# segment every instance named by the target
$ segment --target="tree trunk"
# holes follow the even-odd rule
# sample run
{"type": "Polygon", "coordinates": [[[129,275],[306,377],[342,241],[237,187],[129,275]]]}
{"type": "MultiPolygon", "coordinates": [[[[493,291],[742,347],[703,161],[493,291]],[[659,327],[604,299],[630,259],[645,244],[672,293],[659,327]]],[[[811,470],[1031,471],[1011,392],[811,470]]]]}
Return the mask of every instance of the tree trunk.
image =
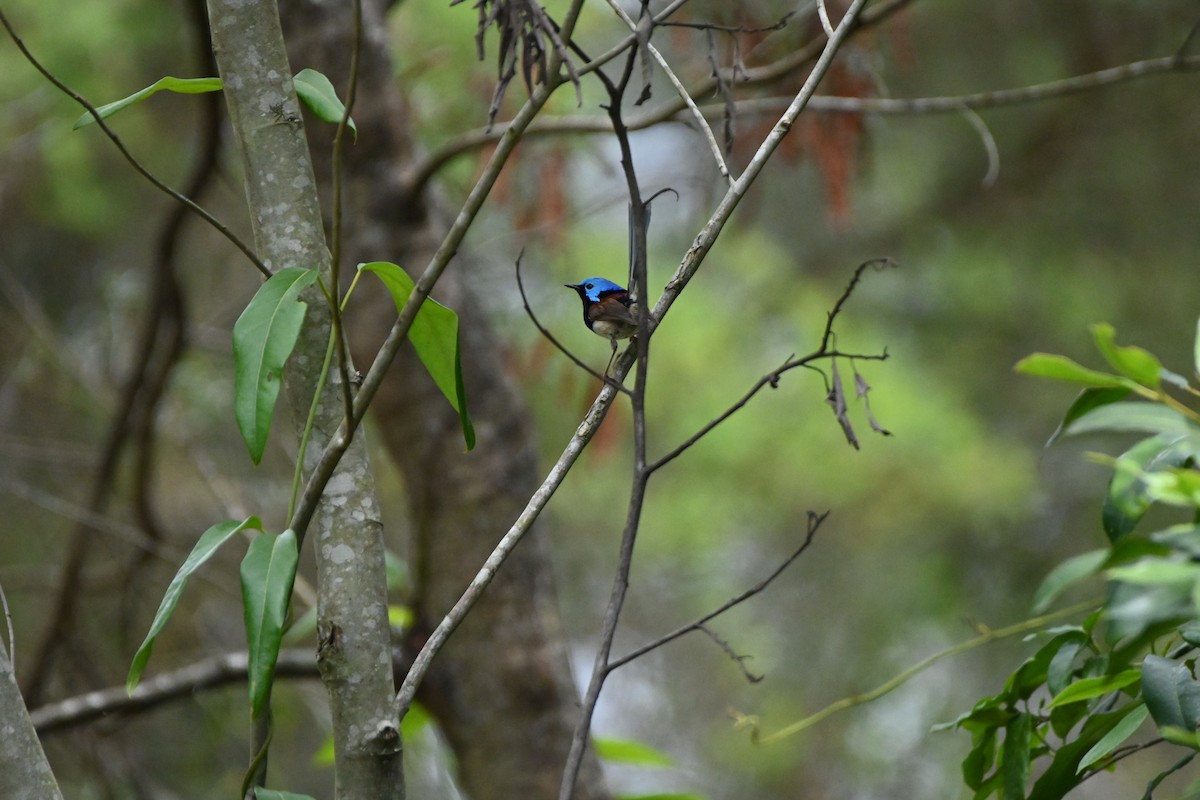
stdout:
{"type": "MultiPolygon", "coordinates": [[[[341,800],[378,800],[404,797],[402,763],[391,668],[383,537],[373,479],[360,430],[329,482],[313,522],[309,546],[315,550],[318,573],[318,661],[330,700],[335,754],[336,796],[341,800]]],[[[277,6],[273,0],[208,0],[213,45],[242,162],[256,252],[274,271],[284,267],[320,268],[326,284],[331,280],[319,201],[283,41],[277,6]]],[[[284,372],[284,388],[302,427],[319,380],[333,317],[320,291],[313,286],[302,295],[309,306],[296,348],[284,372]]],[[[312,465],[345,418],[339,371],[331,368],[317,411],[305,460],[312,465]]],[[[264,745],[263,726],[255,725],[255,747],[264,745]]]]}
{"type": "MultiPolygon", "coordinates": [[[[416,537],[409,551],[417,585],[418,630],[429,630],[453,604],[538,485],[537,451],[528,409],[503,368],[504,359],[469,281],[472,272],[460,256],[441,279],[433,295],[459,313],[466,394],[479,441],[474,451],[465,454],[458,420],[408,347],[404,349],[372,405],[378,432],[404,476],[416,537]]],[[[434,713],[457,756],[461,786],[472,800],[556,797],[579,703],[559,625],[548,560],[537,532],[509,558],[489,590],[442,652],[419,699],[434,713]]],[[[382,1],[364,0],[363,48],[354,118],[359,130],[357,142],[346,149],[344,273],[360,261],[387,260],[420,270],[449,224],[428,196],[409,197],[403,180],[414,153],[402,85],[398,86],[384,36],[382,1]]],[[[344,96],[350,59],[352,14],[349,4],[320,4],[298,0],[288,3],[284,17],[294,64],[324,71],[344,96]]],[[[347,317],[356,359],[365,365],[396,315],[384,293],[365,285],[358,288],[347,317]]],[[[589,755],[576,796],[583,798],[606,797],[598,762],[589,755]]],[[[312,138],[320,182],[329,186],[328,131],[312,138]]]]}

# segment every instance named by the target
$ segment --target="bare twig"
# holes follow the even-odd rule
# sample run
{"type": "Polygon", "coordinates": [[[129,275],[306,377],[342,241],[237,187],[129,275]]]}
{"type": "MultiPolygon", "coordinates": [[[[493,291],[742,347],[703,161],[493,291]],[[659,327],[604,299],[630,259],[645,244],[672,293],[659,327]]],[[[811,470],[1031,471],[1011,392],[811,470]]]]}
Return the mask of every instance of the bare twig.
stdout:
{"type": "Polygon", "coordinates": [[[555,347],[576,365],[601,382],[609,384],[619,391],[628,395],[631,392],[622,385],[607,375],[603,375],[591,368],[557,340],[550,331],[543,326],[537,318],[530,305],[525,291],[521,274],[521,262],[524,251],[522,250],[515,261],[515,271],[517,283],[524,309],[537,330],[555,347]]]}
{"type": "MultiPolygon", "coordinates": [[[[246,681],[249,656],[244,651],[209,658],[177,670],[160,673],[141,682],[131,695],[123,685],[95,691],[42,706],[31,711],[30,715],[39,734],[43,735],[93,721],[110,714],[142,711],[175,699],[187,698],[202,690],[246,681]]],[[[319,678],[315,657],[310,648],[299,648],[280,651],[275,673],[276,678],[319,678]]]]}
{"type": "Polygon", "coordinates": [[[1043,628],[1052,623],[1094,610],[1099,602],[1092,600],[1000,628],[984,628],[979,635],[933,654],[911,666],[873,689],[848,696],[829,704],[820,710],[759,739],[764,744],[775,742],[806,730],[834,714],[844,710],[873,702],[890,693],[909,680],[943,659],[959,655],[997,640],[1027,633],[1043,628]]]}
{"type": "Polygon", "coordinates": [[[92,115],[96,123],[130,165],[153,185],[202,218],[242,252],[260,272],[269,277],[271,272],[248,246],[222,223],[193,201],[161,181],[134,157],[117,135],[113,132],[93,105],[56,76],[38,60],[33,55],[11,25],[4,12],[0,8],[0,22],[27,61],[60,91],[70,97],[92,115]]]}
{"type": "Polygon", "coordinates": [[[706,626],[700,625],[697,629],[705,634],[736,664],[743,675],[750,683],[759,683],[764,679],[764,675],[753,673],[746,667],[745,662],[753,657],[748,655],[739,655],[728,642],[706,626]]]}
{"type": "Polygon", "coordinates": [[[883,258],[870,260],[859,265],[845,289],[828,314],[819,346],[813,352],[801,357],[790,356],[775,369],[759,378],[743,396],[719,415],[708,422],[693,434],[648,466],[651,472],[656,471],[675,459],[742,408],[765,387],[776,388],[782,375],[795,368],[809,366],[815,361],[840,357],[868,360],[887,360],[886,350],[879,354],[853,354],[840,352],[832,346],[833,326],[842,309],[856,287],[866,269],[870,267],[880,268],[897,266],[891,259],[883,258]]]}
{"type": "MultiPolygon", "coordinates": [[[[727,182],[732,183],[733,179],[726,163],[721,149],[712,130],[688,90],[676,75],[661,52],[647,38],[643,46],[660,67],[691,113],[699,128],[708,143],[719,172],[727,182]]],[[[632,31],[638,31],[639,26],[624,10],[616,0],[606,0],[613,10],[632,31]]]]}
{"type": "Polygon", "coordinates": [[[353,18],[350,71],[344,107],[332,144],[332,157],[333,219],[330,248],[331,257],[329,294],[332,332],[345,418],[350,419],[354,412],[348,348],[342,319],[340,274],[343,233],[343,155],[346,133],[356,99],[361,53],[362,27],[362,0],[354,0],[352,7],[353,18]]]}
{"type": "Polygon", "coordinates": [[[816,0],[816,6],[822,29],[827,37],[833,37],[834,29],[826,4],[826,0],[816,0]]]}
{"type": "MultiPolygon", "coordinates": [[[[917,115],[961,112],[965,109],[978,110],[1053,99],[1132,80],[1172,73],[1200,70],[1200,56],[1177,57],[1172,56],[1145,60],[1035,85],[965,95],[918,98],[870,98],[823,95],[811,97],[807,107],[812,112],[893,115],[917,115]]],[[[495,141],[504,132],[502,126],[490,131],[481,128],[450,139],[413,169],[408,183],[412,190],[418,190],[451,160],[495,141]]],[[[611,133],[611,125],[607,117],[591,115],[570,115],[542,119],[527,129],[525,136],[538,137],[566,134],[611,133]]],[[[629,130],[642,130],[664,122],[673,121],[685,106],[675,103],[669,103],[626,120],[629,130]]],[[[769,97],[737,100],[735,104],[738,114],[777,113],[791,104],[792,98],[769,97]]],[[[743,85],[765,83],[780,77],[773,70],[765,74],[760,68],[744,78],[743,85]]],[[[724,103],[700,106],[707,117],[720,117],[726,110],[724,103]]],[[[693,97],[711,92],[715,86],[705,83],[690,92],[693,97]]]]}
{"type": "Polygon", "coordinates": [[[790,19],[796,14],[795,10],[787,13],[776,22],[769,25],[756,27],[734,26],[728,26],[707,22],[671,21],[664,21],[657,24],[663,27],[676,27],[707,31],[714,31],[732,34],[745,33],[763,33],[781,30],[786,27],[790,19]]]}
{"type": "Polygon", "coordinates": [[[973,108],[963,108],[961,112],[978,134],[984,147],[988,160],[988,169],[982,181],[982,185],[986,188],[990,188],[999,177],[1000,167],[1000,160],[999,149],[995,139],[985,121],[973,108]]]}
{"type": "MultiPolygon", "coordinates": [[[[552,72],[548,83],[538,87],[508,128],[439,248],[419,280],[363,381],[356,398],[354,420],[348,421],[330,443],[314,471],[294,520],[306,527],[323,485],[383,379],[384,374],[403,341],[421,304],[453,256],[525,129],[544,105],[558,83],[552,72]]],[[[406,714],[434,658],[488,585],[503,562],[529,529],[605,416],[617,390],[606,384],[565,451],[513,525],[500,541],[463,594],[434,630],[416,657],[397,694],[396,708],[400,718],[406,714]]]]}
{"type": "Polygon", "coordinates": [[[805,537],[796,550],[782,562],[767,576],[757,584],[740,593],[709,613],[666,634],[636,648],[625,655],[610,662],[606,669],[611,672],[688,633],[701,629],[709,622],[729,610],[741,604],[763,591],[806,551],[812,542],[818,529],[831,512],[827,511],[820,514],[809,512],[805,537]]]}
{"type": "Polygon", "coordinates": [[[612,646],[628,587],[628,580],[650,472],[647,468],[646,443],[645,394],[652,331],[648,315],[647,239],[648,210],[637,179],[628,132],[622,120],[622,103],[632,72],[638,50],[634,49],[629,52],[621,78],[615,84],[600,69],[596,73],[610,97],[606,107],[621,154],[621,165],[630,202],[631,272],[637,298],[637,370],[631,401],[633,420],[633,466],[632,483],[618,559],[609,601],[606,608],[590,680],[581,703],[581,713],[573,735],[560,786],[559,800],[571,800],[582,764],[585,748],[590,737],[591,721],[608,673],[607,668],[612,646]]]}

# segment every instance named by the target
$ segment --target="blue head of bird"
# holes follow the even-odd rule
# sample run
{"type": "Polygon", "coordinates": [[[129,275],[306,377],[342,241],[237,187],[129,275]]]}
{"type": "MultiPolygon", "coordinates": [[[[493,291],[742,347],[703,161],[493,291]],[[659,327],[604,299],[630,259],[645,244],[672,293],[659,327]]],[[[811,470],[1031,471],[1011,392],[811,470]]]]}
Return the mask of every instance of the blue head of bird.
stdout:
{"type": "Polygon", "coordinates": [[[583,308],[583,319],[588,328],[598,335],[608,338],[615,351],[617,339],[628,338],[637,332],[637,322],[634,304],[626,289],[611,281],[601,277],[590,277],[577,284],[565,284],[576,291],[581,300],[583,308]]]}

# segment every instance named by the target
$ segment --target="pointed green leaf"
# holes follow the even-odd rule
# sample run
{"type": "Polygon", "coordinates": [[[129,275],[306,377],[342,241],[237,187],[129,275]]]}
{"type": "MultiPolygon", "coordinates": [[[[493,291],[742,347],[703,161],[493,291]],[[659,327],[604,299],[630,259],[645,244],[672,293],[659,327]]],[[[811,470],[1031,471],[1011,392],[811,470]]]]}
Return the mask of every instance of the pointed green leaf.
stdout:
{"type": "Polygon", "coordinates": [[[994,766],[996,757],[996,738],[998,727],[987,727],[972,733],[972,748],[961,764],[961,770],[964,782],[969,788],[978,789],[982,787],[987,776],[994,766]]]}
{"type": "Polygon", "coordinates": [[[1082,679],[1070,685],[1051,700],[1047,707],[1048,709],[1067,704],[1099,697],[1121,689],[1134,683],[1141,678],[1141,672],[1137,669],[1124,671],[1115,675],[1108,675],[1082,679]]]}
{"type": "Polygon", "coordinates": [[[292,267],[279,270],[262,285],[235,324],[233,331],[233,344],[235,360],[235,414],[238,426],[254,464],[260,462],[266,443],[280,386],[282,370],[297,341],[307,307],[299,298],[299,293],[317,279],[317,270],[292,267]]]}
{"type": "Polygon", "coordinates": [[[1028,795],[1028,800],[1060,800],[1083,779],[1077,772],[1077,765],[1086,753],[1124,719],[1125,711],[1094,714],[1087,718],[1076,738],[1053,751],[1053,759],[1035,783],[1028,795]]]}
{"type": "Polygon", "coordinates": [[[1194,733],[1200,720],[1200,687],[1184,664],[1156,655],[1146,655],[1142,665],[1142,693],[1151,716],[1160,729],[1169,727],[1180,728],[1194,733]]]}
{"type": "Polygon", "coordinates": [[[1043,613],[1058,596],[1069,587],[1090,576],[1097,573],[1108,557],[1110,551],[1106,548],[1091,551],[1069,558],[1058,565],[1048,574],[1035,594],[1033,604],[1034,613],[1043,613]]]}
{"type": "Polygon", "coordinates": [[[1064,356],[1044,353],[1033,353],[1015,364],[1015,370],[1025,374],[1083,384],[1094,387],[1119,387],[1132,388],[1132,381],[1118,376],[1091,370],[1064,356]]]}
{"type": "Polygon", "coordinates": [[[285,619],[290,599],[298,560],[296,535],[289,529],[278,535],[263,533],[253,539],[241,566],[241,580],[248,649],[248,683],[253,716],[258,719],[266,707],[282,638],[285,619]]]}
{"type": "MultiPolygon", "coordinates": [[[[106,118],[117,112],[162,90],[188,94],[204,93],[222,90],[222,84],[220,78],[190,78],[184,79],[168,76],[157,81],[153,84],[125,98],[96,108],[97,112],[101,118],[106,118]]],[[[73,125],[73,129],[79,129],[95,122],[95,117],[89,112],[82,115],[73,125]]]]}
{"type": "MultiPolygon", "coordinates": [[[[468,414],[462,374],[459,344],[457,314],[431,298],[426,298],[409,331],[409,337],[420,359],[437,386],[459,415],[467,450],[471,450],[475,444],[475,433],[468,414]]],[[[359,269],[375,273],[390,293],[398,311],[403,308],[416,285],[399,265],[388,262],[372,262],[359,265],[359,269]]]]}
{"type": "Polygon", "coordinates": [[[1162,405],[1146,402],[1118,402],[1093,409],[1068,425],[1064,431],[1064,435],[1075,435],[1094,432],[1133,432],[1155,434],[1184,434],[1193,432],[1195,428],[1178,411],[1162,405]]]}
{"type": "Polygon", "coordinates": [[[1180,465],[1193,455],[1193,441],[1196,435],[1185,433],[1158,434],[1140,442],[1117,458],[1102,510],[1102,522],[1106,534],[1113,543],[1131,532],[1152,504],[1146,473],[1180,465]]]}
{"type": "MultiPolygon", "coordinates": [[[[335,124],[339,124],[345,112],[345,108],[332,84],[325,75],[315,70],[307,68],[297,73],[294,79],[294,85],[298,98],[321,120],[335,124]]],[[[347,126],[357,135],[357,129],[352,119],[347,119],[347,126]]]]}
{"type": "Polygon", "coordinates": [[[1111,325],[1104,323],[1093,325],[1091,328],[1097,348],[1113,368],[1123,375],[1144,386],[1154,389],[1160,388],[1162,365],[1158,358],[1144,349],[1136,346],[1118,346],[1115,342],[1115,331],[1111,325]]]}
{"type": "Polygon", "coordinates": [[[644,743],[634,740],[606,737],[598,737],[593,740],[598,757],[609,762],[643,766],[664,767],[674,766],[673,760],[664,753],[644,743]]]}
{"type": "Polygon", "coordinates": [[[1025,788],[1029,775],[1030,745],[1032,726],[1031,716],[1027,713],[1020,713],[1005,726],[1005,738],[1002,749],[1003,790],[1002,798],[1024,798],[1025,788]]]}
{"type": "Polygon", "coordinates": [[[214,525],[202,534],[196,544],[175,575],[165,593],[146,637],[134,656],[127,677],[126,689],[130,694],[135,689],[146,666],[156,639],[175,609],[189,576],[208,560],[224,543],[241,531],[248,529],[261,529],[261,523],[258,517],[252,516],[242,521],[228,521],[214,525]]]}
{"type": "Polygon", "coordinates": [[[1161,558],[1146,558],[1129,565],[1111,568],[1107,574],[1111,579],[1125,583],[1144,586],[1151,585],[1164,585],[1191,584],[1200,579],[1200,564],[1188,561],[1184,562],[1161,558]]]}
{"type": "Polygon", "coordinates": [[[1137,703],[1129,706],[1130,711],[1121,721],[1106,734],[1084,755],[1076,769],[1077,773],[1107,756],[1127,739],[1135,733],[1149,715],[1149,711],[1144,703],[1137,703]]]}
{"type": "Polygon", "coordinates": [[[1096,408],[1123,400],[1130,394],[1130,389],[1123,387],[1092,387],[1084,390],[1071,405],[1059,425],[1046,444],[1048,446],[1054,443],[1071,423],[1096,408]]]}

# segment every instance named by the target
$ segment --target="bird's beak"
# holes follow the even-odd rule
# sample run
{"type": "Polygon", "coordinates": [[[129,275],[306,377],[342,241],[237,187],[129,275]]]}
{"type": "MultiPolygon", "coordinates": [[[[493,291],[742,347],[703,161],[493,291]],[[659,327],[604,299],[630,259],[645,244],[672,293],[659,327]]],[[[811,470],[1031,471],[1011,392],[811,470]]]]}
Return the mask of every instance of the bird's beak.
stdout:
{"type": "Polygon", "coordinates": [[[564,284],[564,287],[569,288],[576,289],[576,291],[579,287],[579,285],[575,284],[564,284]]]}

